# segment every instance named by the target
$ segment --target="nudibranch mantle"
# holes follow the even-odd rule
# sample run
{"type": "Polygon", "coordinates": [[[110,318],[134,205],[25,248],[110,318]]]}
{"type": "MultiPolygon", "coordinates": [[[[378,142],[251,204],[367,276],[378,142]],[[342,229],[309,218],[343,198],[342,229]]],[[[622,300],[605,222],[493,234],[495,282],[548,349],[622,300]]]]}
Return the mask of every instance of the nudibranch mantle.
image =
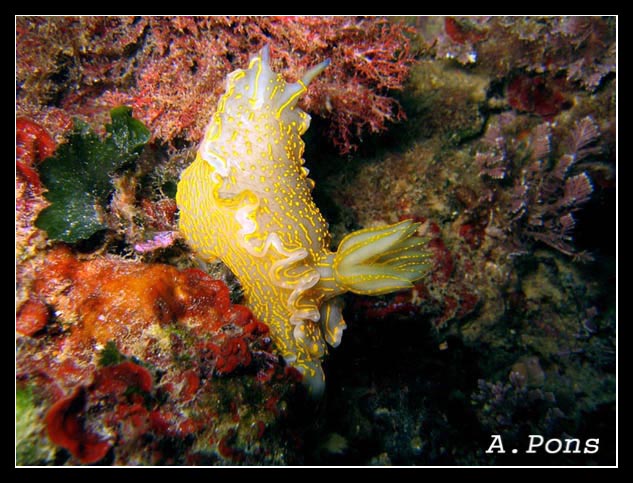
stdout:
{"type": "Polygon", "coordinates": [[[299,370],[312,394],[318,397],[324,390],[324,377],[320,362],[327,350],[326,343],[334,347],[340,343],[345,326],[340,295],[347,291],[365,294],[382,294],[410,287],[429,267],[429,256],[423,249],[426,240],[414,235],[419,225],[408,220],[393,225],[357,231],[345,237],[336,253],[329,250],[330,240],[327,223],[312,200],[311,191],[314,185],[303,165],[304,144],[301,135],[309,128],[310,116],[295,105],[312,80],[330,64],[327,60],[312,68],[296,83],[287,84],[281,74],[274,73],[269,64],[269,47],[265,47],[251,58],[248,68],[236,70],[228,75],[225,93],[219,101],[217,110],[208,125],[194,161],[181,175],[176,198],[180,212],[179,227],[186,240],[201,258],[210,261],[220,258],[241,281],[248,305],[256,316],[270,327],[272,339],[286,362],[299,370]]]}

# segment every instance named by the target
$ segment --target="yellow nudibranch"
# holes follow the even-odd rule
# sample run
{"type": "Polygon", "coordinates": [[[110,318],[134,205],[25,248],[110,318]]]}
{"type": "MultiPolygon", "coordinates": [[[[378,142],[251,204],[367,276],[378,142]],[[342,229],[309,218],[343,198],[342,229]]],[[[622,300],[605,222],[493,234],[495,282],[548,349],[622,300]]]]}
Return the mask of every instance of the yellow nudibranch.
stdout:
{"type": "Polygon", "coordinates": [[[269,326],[274,344],[288,363],[300,371],[310,392],[317,398],[323,391],[325,380],[320,361],[326,353],[326,342],[333,347],[338,346],[345,328],[340,295],[347,291],[359,294],[378,295],[409,288],[429,267],[429,256],[423,249],[425,239],[414,236],[419,224],[409,220],[387,226],[360,230],[345,236],[336,252],[329,251],[330,237],[327,224],[311,197],[314,182],[309,178],[302,158],[304,146],[301,136],[309,127],[310,116],[295,105],[311,81],[330,64],[327,60],[307,71],[301,80],[291,84],[286,83],[281,74],[274,73],[269,64],[269,48],[265,47],[251,59],[248,68],[228,74],[226,89],[206,130],[194,161],[181,175],[176,198],[180,213],[179,228],[191,247],[205,260],[210,261],[220,258],[238,278],[243,287],[247,303],[256,316],[269,326]]]}

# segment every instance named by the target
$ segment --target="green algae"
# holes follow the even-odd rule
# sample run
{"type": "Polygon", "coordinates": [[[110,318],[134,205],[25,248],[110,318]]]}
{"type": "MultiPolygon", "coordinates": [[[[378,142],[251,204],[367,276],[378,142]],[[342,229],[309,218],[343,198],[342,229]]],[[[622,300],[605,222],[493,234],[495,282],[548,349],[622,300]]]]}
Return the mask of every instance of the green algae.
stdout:
{"type": "Polygon", "coordinates": [[[99,354],[98,362],[100,367],[104,367],[116,365],[121,363],[125,361],[126,357],[120,353],[115,342],[113,341],[108,341],[103,349],[99,354]]]}
{"type": "Polygon", "coordinates": [[[50,239],[72,243],[87,239],[99,231],[107,229],[106,208],[114,188],[112,180],[114,174],[134,161],[150,138],[150,132],[142,123],[132,117],[132,108],[122,106],[111,110],[112,123],[106,126],[106,137],[102,139],[85,123],[77,119],[66,143],[62,144],[51,158],[46,159],[38,168],[41,180],[48,190],[44,195],[51,204],[40,213],[35,223],[37,227],[46,231],[50,239]]]}
{"type": "Polygon", "coordinates": [[[54,458],[55,450],[48,442],[43,434],[43,422],[41,421],[32,388],[29,386],[17,388],[15,402],[16,417],[15,434],[15,445],[16,465],[21,466],[29,466],[46,464],[51,462],[54,458]]]}

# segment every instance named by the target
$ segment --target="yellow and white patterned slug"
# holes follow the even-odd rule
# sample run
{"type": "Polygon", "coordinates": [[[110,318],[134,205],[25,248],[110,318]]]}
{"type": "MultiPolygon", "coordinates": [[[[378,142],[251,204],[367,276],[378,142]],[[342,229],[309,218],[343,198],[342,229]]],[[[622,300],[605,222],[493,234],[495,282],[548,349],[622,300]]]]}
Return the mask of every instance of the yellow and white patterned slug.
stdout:
{"type": "Polygon", "coordinates": [[[220,258],[241,281],[248,306],[259,319],[269,325],[274,343],[286,361],[300,371],[309,390],[317,398],[324,390],[324,380],[321,361],[326,352],[326,342],[336,348],[346,327],[342,314],[341,294],[347,291],[364,294],[382,294],[410,287],[429,267],[429,256],[422,248],[426,240],[414,236],[419,224],[408,221],[378,228],[361,230],[344,237],[336,253],[329,251],[330,238],[328,226],[310,196],[314,183],[309,177],[302,158],[304,146],[301,136],[308,128],[311,117],[295,104],[312,80],[328,66],[327,60],[309,70],[299,82],[289,84],[269,67],[269,47],[265,47],[250,60],[248,69],[234,71],[228,75],[226,90],[206,130],[195,160],[182,174],[176,197],[180,212],[179,228],[188,242],[200,257],[208,261],[220,258]]]}

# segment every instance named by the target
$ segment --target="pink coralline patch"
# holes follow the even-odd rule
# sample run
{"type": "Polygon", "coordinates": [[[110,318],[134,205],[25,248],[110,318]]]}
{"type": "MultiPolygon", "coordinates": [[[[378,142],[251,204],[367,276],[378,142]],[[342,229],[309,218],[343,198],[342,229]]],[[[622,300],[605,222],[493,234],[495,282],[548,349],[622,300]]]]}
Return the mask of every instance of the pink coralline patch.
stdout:
{"type": "MultiPolygon", "coordinates": [[[[140,209],[142,216],[142,224],[145,228],[147,233],[144,236],[145,240],[134,240],[134,250],[139,253],[151,253],[157,250],[172,247],[175,243],[179,236],[177,229],[176,217],[177,207],[174,199],[164,197],[157,200],[151,200],[147,198],[140,199],[140,209]]],[[[123,212],[126,205],[135,202],[131,201],[127,203],[123,203],[123,212]]]]}
{"type": "Polygon", "coordinates": [[[343,153],[354,149],[362,133],[383,131],[388,123],[403,118],[404,113],[389,91],[402,89],[413,60],[407,27],[380,17],[162,17],[17,17],[17,58],[18,104],[24,97],[27,112],[34,111],[33,105],[39,107],[38,116],[43,117],[49,109],[49,97],[55,97],[59,106],[68,113],[94,118],[120,103],[132,106],[136,115],[148,126],[156,139],[169,143],[183,141],[198,142],[224,88],[226,76],[230,71],[247,66],[249,56],[268,44],[273,52],[273,70],[295,82],[308,67],[330,58],[332,62],[328,72],[311,84],[309,92],[301,99],[302,109],[327,119],[334,143],[343,153]],[[62,84],[52,81],[61,71],[66,75],[62,84]]]}
{"type": "Polygon", "coordinates": [[[163,231],[154,234],[153,238],[135,244],[134,249],[139,253],[148,253],[163,248],[167,248],[173,245],[178,237],[178,233],[174,231],[163,231]]]}

